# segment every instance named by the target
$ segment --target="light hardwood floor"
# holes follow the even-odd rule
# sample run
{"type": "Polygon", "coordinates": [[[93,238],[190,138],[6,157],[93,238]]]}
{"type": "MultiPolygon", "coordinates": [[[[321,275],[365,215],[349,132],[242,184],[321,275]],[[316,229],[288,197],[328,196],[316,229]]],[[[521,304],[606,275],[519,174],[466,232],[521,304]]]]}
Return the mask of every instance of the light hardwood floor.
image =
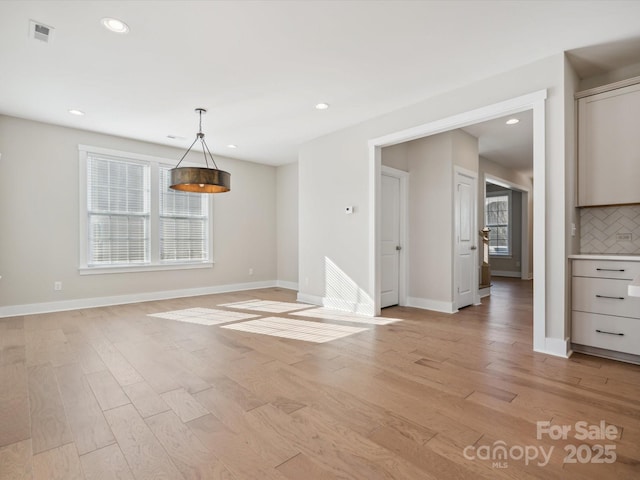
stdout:
{"type": "MultiPolygon", "coordinates": [[[[453,316],[397,306],[384,310],[383,316],[403,319],[388,325],[371,325],[363,332],[325,343],[314,343],[156,318],[148,314],[195,307],[214,308],[221,304],[259,299],[295,302],[294,291],[273,289],[0,319],[0,480],[9,479],[322,479],[636,479],[640,478],[640,367],[582,355],[566,360],[532,352],[531,282],[495,279],[492,297],[453,316]],[[564,464],[565,448],[579,447],[578,460],[597,457],[599,445],[615,445],[615,463],[564,464]],[[618,429],[614,439],[575,439],[575,424],[580,421],[597,426],[602,421],[618,429]],[[572,427],[566,439],[537,438],[537,421],[572,427]],[[545,467],[518,457],[520,449],[553,451],[545,467]],[[477,458],[500,444],[511,450],[508,458],[500,462],[477,458]]],[[[251,310],[252,314],[362,327],[356,324],[251,310]]]]}

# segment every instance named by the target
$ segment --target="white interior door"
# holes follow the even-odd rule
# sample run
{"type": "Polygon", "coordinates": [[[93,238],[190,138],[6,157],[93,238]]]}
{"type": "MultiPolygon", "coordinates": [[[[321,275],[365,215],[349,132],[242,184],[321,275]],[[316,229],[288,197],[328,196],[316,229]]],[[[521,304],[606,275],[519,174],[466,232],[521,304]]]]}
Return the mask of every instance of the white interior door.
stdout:
{"type": "Polygon", "coordinates": [[[381,191],[382,216],[381,222],[381,308],[399,304],[400,248],[400,179],[383,173],[381,177],[382,186],[381,191]]]}
{"type": "Polygon", "coordinates": [[[475,300],[475,295],[477,288],[477,279],[476,256],[478,241],[476,211],[476,199],[477,177],[457,170],[455,177],[455,184],[454,195],[455,199],[454,228],[455,253],[454,270],[454,289],[456,308],[461,308],[473,304],[475,300]]]}

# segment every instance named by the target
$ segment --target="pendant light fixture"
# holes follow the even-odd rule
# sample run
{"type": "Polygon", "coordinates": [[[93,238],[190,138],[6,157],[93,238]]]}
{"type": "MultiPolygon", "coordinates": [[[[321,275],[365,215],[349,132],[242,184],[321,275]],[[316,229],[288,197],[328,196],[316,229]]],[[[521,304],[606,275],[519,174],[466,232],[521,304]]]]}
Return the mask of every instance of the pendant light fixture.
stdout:
{"type": "Polygon", "coordinates": [[[170,188],[182,191],[201,193],[218,193],[230,191],[230,174],[225,171],[219,170],[211,153],[204,139],[205,135],[202,131],[202,114],[208,111],[203,108],[196,108],[195,110],[199,115],[199,130],[194,141],[179,161],[175,168],[171,169],[170,173],[171,181],[170,188]],[[180,165],[198,140],[200,140],[205,160],[206,168],[194,167],[180,167],[180,165]],[[209,168],[209,162],[207,156],[207,152],[213,166],[209,168]]]}

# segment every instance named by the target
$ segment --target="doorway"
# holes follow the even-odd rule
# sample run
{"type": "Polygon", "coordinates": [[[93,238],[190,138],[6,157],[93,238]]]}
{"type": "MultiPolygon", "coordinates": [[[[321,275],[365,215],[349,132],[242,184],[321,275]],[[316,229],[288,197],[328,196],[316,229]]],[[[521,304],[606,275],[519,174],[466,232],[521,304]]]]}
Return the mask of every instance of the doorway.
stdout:
{"type": "MultiPolygon", "coordinates": [[[[484,173],[484,188],[483,209],[481,217],[485,219],[485,226],[492,230],[489,234],[490,239],[489,256],[492,276],[520,278],[522,280],[530,280],[534,277],[531,270],[530,249],[532,234],[530,220],[530,188],[493,175],[484,173]],[[490,220],[487,211],[491,199],[504,203],[506,208],[505,227],[496,224],[497,218],[490,220]]],[[[497,212],[493,212],[495,218],[497,212]]]]}
{"type": "Polygon", "coordinates": [[[370,186],[372,210],[369,223],[370,255],[369,284],[374,297],[374,313],[379,315],[381,306],[381,168],[381,148],[468,126],[474,124],[529,110],[533,110],[533,132],[534,142],[533,153],[534,175],[536,179],[533,189],[534,202],[533,219],[536,226],[533,242],[535,276],[534,281],[533,328],[534,332],[533,345],[535,351],[546,351],[545,296],[546,287],[545,262],[546,254],[545,203],[546,194],[545,179],[545,101],[547,97],[547,91],[543,90],[422,125],[370,140],[370,186]]]}
{"type": "Polygon", "coordinates": [[[477,173],[456,167],[454,181],[454,244],[453,253],[454,273],[453,277],[454,285],[454,307],[458,309],[472,305],[479,302],[477,264],[477,192],[477,173]]]}
{"type": "Polygon", "coordinates": [[[406,293],[405,289],[406,283],[407,234],[406,229],[407,220],[408,190],[407,186],[408,178],[407,172],[382,165],[381,171],[381,197],[382,201],[381,228],[381,308],[397,305],[406,305],[406,293]]]}

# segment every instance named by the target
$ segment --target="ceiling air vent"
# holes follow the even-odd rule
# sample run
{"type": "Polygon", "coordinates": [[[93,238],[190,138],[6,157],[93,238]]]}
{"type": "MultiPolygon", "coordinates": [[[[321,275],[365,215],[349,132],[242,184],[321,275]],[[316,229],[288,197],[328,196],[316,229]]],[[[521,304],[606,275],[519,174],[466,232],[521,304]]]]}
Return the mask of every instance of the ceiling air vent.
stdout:
{"type": "Polygon", "coordinates": [[[53,38],[54,28],[32,20],[29,20],[29,36],[34,39],[47,43],[51,42],[52,38],[53,38]]]}

